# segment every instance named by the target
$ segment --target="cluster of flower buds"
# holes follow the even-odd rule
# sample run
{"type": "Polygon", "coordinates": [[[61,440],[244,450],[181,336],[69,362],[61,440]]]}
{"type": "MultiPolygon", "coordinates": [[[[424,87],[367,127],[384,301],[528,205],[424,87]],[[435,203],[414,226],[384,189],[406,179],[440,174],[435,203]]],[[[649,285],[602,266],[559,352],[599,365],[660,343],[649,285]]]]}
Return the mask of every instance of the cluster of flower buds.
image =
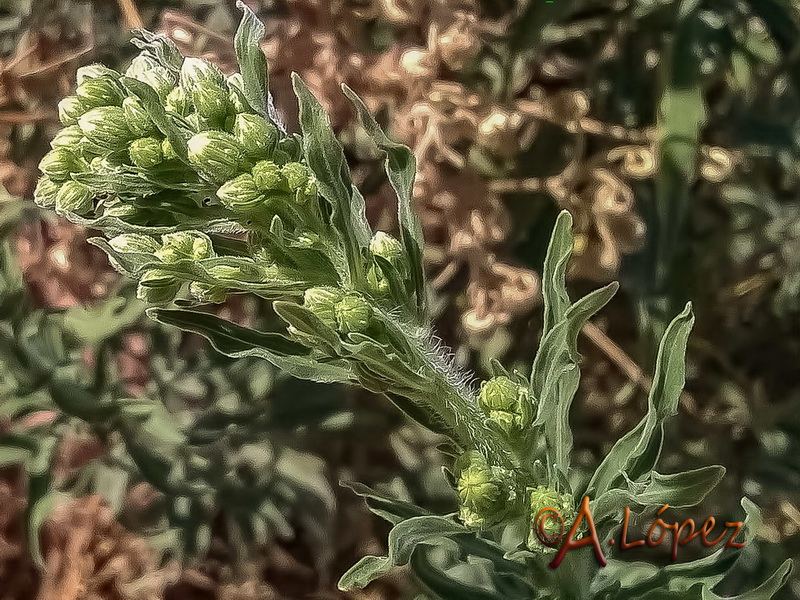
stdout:
{"type": "Polygon", "coordinates": [[[514,510],[517,504],[517,494],[515,489],[513,473],[501,467],[490,465],[480,452],[470,451],[460,457],[455,464],[456,489],[459,497],[459,517],[466,526],[481,529],[499,523],[508,514],[514,510]]]}
{"type": "Polygon", "coordinates": [[[490,421],[506,434],[509,438],[513,439],[529,427],[533,419],[534,407],[532,403],[528,386],[503,375],[489,379],[482,383],[478,399],[480,406],[490,421]]]}
{"type": "Polygon", "coordinates": [[[542,544],[542,540],[558,540],[563,533],[562,527],[570,527],[574,521],[577,513],[571,494],[562,494],[550,487],[544,486],[539,486],[529,491],[530,520],[531,526],[527,542],[529,549],[539,551],[549,551],[551,548],[542,544]],[[558,511],[560,518],[555,516],[551,511],[558,511]],[[540,528],[538,532],[533,529],[540,528]]]}
{"type": "Polygon", "coordinates": [[[52,141],[52,149],[41,161],[40,168],[43,174],[35,193],[36,202],[45,206],[55,206],[59,211],[84,215],[92,211],[95,200],[108,194],[108,177],[118,174],[131,175],[150,186],[146,188],[132,186],[131,195],[140,199],[154,196],[160,192],[175,193],[175,181],[180,182],[179,189],[205,196],[211,194],[238,219],[260,211],[297,219],[297,211],[284,205],[303,205],[317,196],[315,181],[310,169],[301,162],[301,147],[297,136],[281,135],[273,123],[251,110],[244,98],[241,75],[236,74],[226,78],[218,68],[203,59],[185,58],[179,71],[166,68],[146,52],[142,52],[123,74],[97,64],[79,69],[77,92],[59,103],[59,117],[65,127],[52,141]],[[179,153],[160,119],[154,118],[144,99],[130,91],[129,79],[147,84],[159,102],[158,111],[187,146],[185,154],[179,153]]]}

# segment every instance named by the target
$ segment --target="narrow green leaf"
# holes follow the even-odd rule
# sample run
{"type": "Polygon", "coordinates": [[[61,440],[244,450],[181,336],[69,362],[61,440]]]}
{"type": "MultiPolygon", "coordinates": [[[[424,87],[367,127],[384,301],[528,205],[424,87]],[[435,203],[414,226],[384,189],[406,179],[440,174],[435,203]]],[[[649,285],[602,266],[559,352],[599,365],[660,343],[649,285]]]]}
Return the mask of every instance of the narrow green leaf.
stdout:
{"type": "Polygon", "coordinates": [[[510,600],[515,599],[524,600],[533,597],[529,595],[520,597],[501,595],[497,592],[488,590],[453,578],[433,564],[425,547],[421,546],[410,556],[410,567],[416,579],[436,598],[443,600],[510,600]]]}
{"type": "Polygon", "coordinates": [[[548,248],[543,268],[542,279],[542,286],[544,310],[544,318],[542,339],[562,320],[570,302],[565,283],[566,269],[573,250],[572,217],[568,211],[562,211],[557,218],[548,248]]]}
{"type": "Polygon", "coordinates": [[[353,211],[353,186],[342,147],[334,133],[328,116],[318,101],[298,75],[294,72],[292,76],[293,85],[299,104],[299,120],[303,135],[303,143],[306,160],[317,179],[317,186],[322,196],[330,202],[333,210],[332,222],[336,231],[341,237],[351,283],[360,283],[364,281],[364,267],[360,250],[367,247],[371,238],[371,231],[363,210],[353,211]]]}
{"type": "Polygon", "coordinates": [[[242,1],[238,0],[235,5],[242,11],[243,16],[234,39],[234,46],[242,77],[245,97],[251,108],[263,117],[269,118],[268,110],[269,78],[266,58],[259,45],[265,34],[265,27],[252,10],[242,1]]]}
{"type": "Polygon", "coordinates": [[[414,550],[420,544],[437,544],[453,535],[468,533],[467,529],[462,525],[448,518],[437,516],[420,516],[410,518],[399,523],[391,531],[389,535],[389,553],[387,557],[367,556],[363,558],[343,575],[339,582],[339,589],[343,591],[361,589],[374,580],[389,572],[393,567],[406,565],[409,561],[414,550]]]}
{"type": "Polygon", "coordinates": [[[402,144],[392,141],[383,131],[366,106],[356,93],[345,84],[341,84],[344,92],[355,106],[360,122],[375,145],[386,155],[386,170],[390,184],[394,190],[398,201],[398,220],[400,227],[401,239],[409,262],[420,322],[425,322],[427,315],[427,307],[424,276],[422,265],[422,249],[424,242],[421,224],[412,207],[413,193],[413,185],[416,173],[416,160],[410,148],[402,144]]]}
{"type": "Polygon", "coordinates": [[[177,127],[172,119],[167,115],[164,107],[157,93],[152,87],[145,83],[129,77],[122,77],[121,82],[129,94],[138,98],[147,112],[152,121],[159,130],[169,141],[181,161],[189,166],[187,140],[177,127]]]}
{"type": "Polygon", "coordinates": [[[653,381],[648,400],[648,412],[638,425],[618,441],[595,472],[588,486],[586,494],[596,498],[613,487],[624,475],[634,481],[654,468],[660,454],[665,420],[677,413],[679,399],[685,380],[685,356],[688,337],[694,322],[691,305],[687,304],[686,309],[670,323],[660,344],[653,381]]]}
{"type": "Polygon", "coordinates": [[[41,527],[50,516],[61,495],[51,487],[51,463],[58,445],[58,440],[54,437],[48,437],[42,441],[39,447],[30,459],[27,466],[28,476],[28,503],[26,508],[25,519],[28,542],[31,557],[41,569],[44,565],[44,561],[41,551],[39,536],[41,527]]]}
{"type": "Polygon", "coordinates": [[[349,381],[352,377],[349,368],[342,364],[320,362],[310,357],[310,350],[304,346],[275,333],[264,333],[245,328],[210,314],[183,310],[151,308],[147,312],[155,321],[199,334],[209,339],[213,347],[223,354],[235,358],[254,356],[267,360],[295,377],[321,382],[340,382],[349,381]]]}
{"type": "Polygon", "coordinates": [[[786,583],[793,569],[792,559],[788,558],[781,565],[770,577],[757,587],[749,591],[739,595],[721,597],[703,588],[702,600],[770,600],[786,583]]]}
{"type": "Polygon", "coordinates": [[[579,383],[580,373],[578,365],[580,357],[577,351],[577,341],[580,330],[588,319],[608,303],[618,289],[618,284],[612,283],[587,295],[566,309],[561,320],[552,327],[544,338],[534,361],[531,378],[533,396],[538,400],[538,413],[534,423],[543,427],[547,451],[549,467],[566,477],[569,468],[573,437],[569,421],[570,408],[579,383]]]}

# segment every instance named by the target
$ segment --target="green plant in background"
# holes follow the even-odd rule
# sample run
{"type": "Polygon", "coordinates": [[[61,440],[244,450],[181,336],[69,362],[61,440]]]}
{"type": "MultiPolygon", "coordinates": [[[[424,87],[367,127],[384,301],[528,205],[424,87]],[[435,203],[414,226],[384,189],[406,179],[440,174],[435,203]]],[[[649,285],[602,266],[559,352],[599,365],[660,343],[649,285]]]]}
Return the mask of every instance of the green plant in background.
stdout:
{"type": "MultiPolygon", "coordinates": [[[[333,554],[328,540],[333,526],[334,500],[322,460],[297,444],[296,428],[321,423],[341,408],[336,398],[322,398],[302,413],[280,400],[292,398],[270,364],[257,359],[232,360],[212,350],[195,348],[189,357],[182,346],[186,339],[179,330],[141,319],[145,306],[123,290],[97,306],[50,313],[33,307],[6,238],[0,259],[0,346],[3,356],[0,419],[11,426],[0,435],[0,466],[23,465],[29,476],[27,527],[32,557],[40,561],[39,529],[59,498],[99,494],[130,528],[144,536],[162,556],[187,558],[206,555],[211,541],[213,520],[222,515],[231,549],[238,558],[247,558],[272,539],[292,539],[299,526],[311,545],[318,549],[316,566],[325,573],[333,554]],[[131,397],[115,362],[124,332],[137,331],[149,341],[151,377],[143,397],[131,397]],[[161,495],[134,515],[122,511],[131,490],[141,482],[151,484],[161,495]],[[76,472],[59,473],[59,464],[73,460],[62,453],[79,446],[102,448],[100,456],[79,462],[76,472]],[[29,421],[28,417],[50,413],[51,418],[29,421]],[[86,362],[85,348],[92,358],[86,362]]],[[[3,211],[3,230],[16,215],[3,211]]]]}
{"type": "MultiPolygon", "coordinates": [[[[242,73],[227,77],[203,60],[182,58],[169,40],[142,31],[134,42],[142,51],[124,75],[97,65],[80,70],[78,92],[59,106],[64,129],[43,161],[35,199],[75,222],[103,231],[107,237],[93,239],[120,271],[138,282],[138,298],[160,307],[147,310],[153,320],[206,336],[218,351],[234,359],[263,358],[296,377],[321,382],[346,382],[383,394],[409,415],[449,439],[443,450],[455,458],[450,476],[459,502],[458,514],[438,515],[351,483],[372,510],[392,523],[388,557],[365,557],[340,579],[341,589],[361,588],[397,565],[409,564],[421,585],[439,598],[631,598],[654,594],[666,598],[718,598],[712,590],[729,571],[736,556],[731,550],[663,568],[614,560],[600,570],[589,552],[569,554],[559,569],[545,568],[552,556],[530,536],[533,518],[544,503],[555,502],[565,515],[574,514],[582,497],[589,496],[600,539],[616,530],[625,505],[637,515],[654,506],[694,507],[719,482],[725,470],[714,466],[664,476],[655,470],[664,438],[664,422],[676,413],[684,378],[684,354],[693,319],[689,306],[667,327],[658,354],[647,414],[611,451],[587,482],[570,465],[572,438],[568,413],[580,379],[577,337],[582,325],[609,301],[618,287],[613,283],[572,303],[563,283],[573,244],[569,214],[559,216],[543,269],[544,331],[529,377],[495,366],[494,376],[475,394],[469,375],[461,372],[431,333],[422,265],[420,228],[410,206],[416,164],[409,149],[388,139],[356,94],[345,88],[369,137],[386,156],[386,173],[398,199],[399,240],[383,232],[373,233],[364,215],[364,199],[351,180],[345,157],[322,108],[299,77],[292,78],[300,109],[301,134],[286,133],[269,101],[266,61],[258,45],[265,29],[241,2],[245,14],[234,43],[242,73]],[[191,307],[220,301],[244,292],[269,300],[284,326],[266,329],[243,326],[191,307]]],[[[133,461],[165,486],[181,484],[181,513],[199,532],[205,514],[192,508],[207,503],[209,457],[200,453],[181,461],[185,438],[164,406],[124,402],[108,405],[86,396],[75,405],[87,421],[104,409],[122,432],[131,431],[128,450],[153,435],[146,461],[133,461]]],[[[788,560],[772,577],[742,598],[769,598],[782,585],[791,567],[788,560]]],[[[249,430],[246,410],[240,421],[227,420],[230,437],[249,430]]],[[[752,533],[758,510],[745,499],[747,531],[752,533]]],[[[238,491],[245,497],[263,475],[256,464],[251,481],[238,491]]],[[[216,407],[227,418],[237,409],[216,407]]]]}

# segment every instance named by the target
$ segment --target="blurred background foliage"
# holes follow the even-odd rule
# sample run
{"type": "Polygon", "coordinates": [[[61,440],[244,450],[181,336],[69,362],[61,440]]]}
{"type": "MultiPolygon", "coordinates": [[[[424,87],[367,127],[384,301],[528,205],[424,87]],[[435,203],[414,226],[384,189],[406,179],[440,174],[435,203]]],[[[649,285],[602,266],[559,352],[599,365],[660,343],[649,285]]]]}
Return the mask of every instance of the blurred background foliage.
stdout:
{"type": "MultiPolygon", "coordinates": [[[[576,289],[619,278],[623,291],[581,337],[585,377],[572,416],[579,462],[590,468],[642,414],[657,338],[685,300],[694,301],[698,323],[690,340],[688,386],[668,441],[667,466],[676,469],[719,463],[729,469],[720,491],[699,512],[733,520],[742,494],[761,506],[766,520],[737,577],[760,581],[786,556],[800,556],[800,5],[792,0],[267,0],[249,2],[269,26],[263,46],[270,60],[276,104],[290,125],[296,120],[288,73],[298,71],[327,108],[344,144],[374,227],[395,227],[391,192],[338,84],[345,82],[362,96],[393,137],[413,147],[419,166],[414,198],[426,235],[425,259],[435,303],[437,331],[464,366],[486,376],[491,358],[522,368],[531,358],[539,332],[539,274],[547,240],[559,209],[573,213],[577,236],[570,282],[576,289]]],[[[73,90],[76,68],[97,61],[120,68],[134,55],[128,30],[143,26],[170,36],[186,55],[208,57],[228,73],[234,66],[231,40],[238,13],[228,0],[0,0],[0,182],[6,191],[0,199],[0,507],[0,598],[333,598],[337,577],[362,554],[378,553],[386,530],[338,480],[357,480],[431,507],[448,508],[452,501],[439,468],[436,437],[408,423],[386,403],[364,393],[290,380],[259,360],[226,360],[199,338],[148,322],[128,283],[119,279],[82,229],[40,212],[31,201],[38,163],[58,125],[55,103],[73,90]],[[141,416],[136,430],[120,428],[119,411],[141,416]]],[[[256,298],[241,297],[218,308],[228,318],[253,324],[274,318],[256,298]]],[[[359,598],[415,597],[400,575],[352,595],[359,598]]],[[[780,597],[800,599],[800,580],[794,579],[780,597]]]]}

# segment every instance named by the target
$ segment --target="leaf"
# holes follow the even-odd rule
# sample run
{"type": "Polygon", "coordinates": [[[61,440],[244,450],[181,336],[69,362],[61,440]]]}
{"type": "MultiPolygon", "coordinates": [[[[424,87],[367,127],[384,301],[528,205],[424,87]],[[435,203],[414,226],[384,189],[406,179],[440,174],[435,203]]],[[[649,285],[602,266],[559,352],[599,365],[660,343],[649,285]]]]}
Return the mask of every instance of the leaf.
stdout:
{"type": "Polygon", "coordinates": [[[40,528],[52,513],[61,495],[51,488],[51,463],[58,445],[58,440],[54,437],[47,437],[41,444],[29,461],[27,467],[29,480],[28,485],[28,502],[25,513],[25,519],[28,543],[30,554],[34,561],[40,568],[44,568],[44,560],[41,551],[39,539],[40,528]]]}
{"type": "Polygon", "coordinates": [[[376,491],[361,483],[340,481],[340,485],[349,489],[359,496],[364,498],[370,510],[374,513],[380,516],[394,525],[413,517],[431,515],[429,511],[405,501],[396,499],[376,491]]]}
{"type": "Polygon", "coordinates": [[[288,324],[294,327],[302,333],[325,343],[334,354],[341,344],[338,336],[335,331],[321,321],[313,312],[294,303],[281,301],[273,302],[273,307],[276,313],[288,324]]]}
{"type": "Polygon", "coordinates": [[[415,548],[420,544],[435,544],[453,535],[469,533],[465,527],[448,518],[433,515],[408,518],[399,523],[390,531],[388,544],[389,552],[387,557],[367,556],[363,558],[343,575],[339,582],[339,589],[343,591],[349,591],[363,588],[374,580],[389,572],[393,567],[407,565],[415,548]]]}
{"type": "Polygon", "coordinates": [[[364,282],[364,268],[360,250],[367,247],[371,238],[371,231],[363,210],[352,211],[353,203],[352,183],[342,147],[334,133],[329,118],[320,104],[297,74],[292,73],[293,86],[299,103],[299,120],[303,135],[303,144],[306,160],[316,177],[320,194],[330,202],[333,210],[332,223],[335,229],[342,239],[344,253],[351,284],[364,282]]]}
{"type": "Polygon", "coordinates": [[[165,35],[153,33],[144,29],[134,29],[132,33],[134,37],[131,41],[132,44],[141,50],[145,50],[149,54],[162,66],[166,68],[175,74],[179,73],[183,62],[183,58],[174,42],[165,35]]]}
{"type": "Polygon", "coordinates": [[[177,127],[172,119],[167,115],[164,107],[156,91],[146,83],[127,77],[121,77],[121,82],[129,94],[138,98],[150,118],[158,129],[169,141],[176,154],[181,161],[189,166],[187,140],[177,127]]]}
{"type": "Polygon", "coordinates": [[[668,504],[674,508],[685,508],[695,506],[701,502],[706,496],[722,479],[725,473],[724,466],[710,466],[669,475],[663,475],[654,471],[648,477],[647,482],[637,483],[628,481],[628,488],[611,489],[592,502],[592,514],[597,524],[608,518],[616,518],[621,516],[622,507],[627,506],[658,507],[668,504]]]}
{"type": "Polygon", "coordinates": [[[401,235],[401,240],[405,250],[410,268],[412,282],[416,298],[418,317],[421,324],[427,321],[427,301],[422,263],[422,249],[424,242],[421,224],[412,207],[413,185],[416,173],[416,160],[410,148],[402,144],[394,142],[388,138],[363,102],[354,91],[342,83],[342,88],[355,107],[361,124],[375,145],[385,154],[386,160],[385,166],[389,181],[396,194],[398,205],[398,219],[401,235]]]}
{"type": "MultiPolygon", "coordinates": [[[[533,395],[538,402],[538,413],[534,424],[543,426],[548,458],[548,467],[561,473],[565,478],[568,474],[573,437],[569,422],[569,413],[573,399],[578,387],[580,375],[578,364],[580,357],[577,351],[577,340],[580,330],[588,319],[609,302],[618,289],[618,284],[613,283],[591,293],[567,308],[562,319],[550,330],[542,342],[534,362],[531,378],[533,395]]],[[[552,473],[553,482],[557,476],[552,473]]]]}
{"type": "Polygon", "coordinates": [[[269,78],[267,60],[259,45],[265,34],[265,27],[252,10],[243,1],[238,0],[235,5],[242,11],[243,16],[234,38],[234,46],[242,77],[244,95],[251,108],[263,117],[269,118],[267,98],[269,93],[269,78]]]}
{"type": "Polygon", "coordinates": [[[544,318],[542,340],[557,323],[562,320],[570,302],[565,283],[566,268],[573,249],[572,216],[568,211],[562,211],[557,218],[548,248],[543,268],[542,279],[542,287],[544,310],[544,318]]]}
{"type": "Polygon", "coordinates": [[[199,334],[207,338],[215,349],[224,354],[233,358],[240,358],[246,356],[254,356],[267,360],[279,368],[298,378],[327,383],[348,381],[352,378],[349,369],[342,365],[320,362],[310,357],[310,350],[304,346],[275,333],[264,333],[245,328],[210,314],[183,310],[151,308],[146,312],[155,321],[199,334]]]}
{"type": "Polygon", "coordinates": [[[117,296],[99,304],[91,306],[78,306],[70,307],[64,314],[63,327],[67,331],[87,344],[94,346],[131,326],[141,318],[144,312],[144,304],[134,298],[128,298],[121,296],[117,296]]]}
{"type": "Polygon", "coordinates": [[[598,497],[613,487],[624,474],[634,481],[654,468],[660,454],[665,420],[677,413],[679,398],[685,382],[685,356],[688,337],[694,322],[690,303],[670,324],[660,344],[653,381],[648,400],[648,412],[638,425],[617,442],[595,472],[587,488],[586,495],[598,497]]]}
{"type": "Polygon", "coordinates": [[[785,585],[793,569],[792,559],[787,559],[781,565],[770,577],[757,587],[749,591],[739,595],[721,597],[703,588],[702,600],[723,600],[723,598],[730,600],[769,600],[785,585]]]}
{"type": "Polygon", "coordinates": [[[420,583],[437,598],[441,600],[509,600],[516,598],[523,600],[533,597],[530,595],[517,597],[513,596],[501,595],[495,591],[490,591],[480,587],[456,580],[434,565],[429,558],[429,552],[421,545],[410,557],[410,564],[413,574],[420,583]]]}

